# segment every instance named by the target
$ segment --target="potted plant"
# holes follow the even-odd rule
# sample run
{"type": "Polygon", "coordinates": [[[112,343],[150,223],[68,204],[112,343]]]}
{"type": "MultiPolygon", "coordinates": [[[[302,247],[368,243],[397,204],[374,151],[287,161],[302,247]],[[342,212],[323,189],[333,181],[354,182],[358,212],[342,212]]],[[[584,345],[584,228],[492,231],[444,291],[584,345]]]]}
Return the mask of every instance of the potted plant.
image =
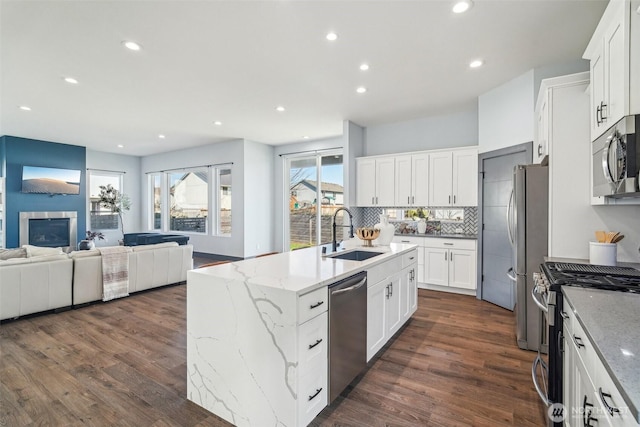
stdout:
{"type": "Polygon", "coordinates": [[[80,241],[78,245],[78,250],[89,250],[95,248],[95,244],[94,240],[96,239],[100,240],[104,240],[105,238],[104,234],[100,232],[94,232],[87,229],[85,239],[80,241]]]}
{"type": "Polygon", "coordinates": [[[124,229],[122,212],[130,210],[131,204],[129,197],[113,187],[111,184],[105,185],[100,185],[99,202],[100,206],[108,209],[113,213],[118,214],[121,230],[124,237],[124,229]]]}

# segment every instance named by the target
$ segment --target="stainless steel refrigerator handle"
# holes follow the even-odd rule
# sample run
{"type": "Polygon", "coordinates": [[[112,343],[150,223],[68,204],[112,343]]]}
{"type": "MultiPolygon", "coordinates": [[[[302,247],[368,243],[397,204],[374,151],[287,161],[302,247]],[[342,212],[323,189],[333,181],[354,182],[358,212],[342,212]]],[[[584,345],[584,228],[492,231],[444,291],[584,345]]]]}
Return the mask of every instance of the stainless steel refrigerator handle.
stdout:
{"type": "Polygon", "coordinates": [[[551,405],[551,402],[545,394],[545,393],[542,389],[538,383],[537,374],[536,376],[537,370],[537,366],[542,363],[544,369],[544,362],[539,353],[534,360],[532,367],[532,379],[536,390],[544,404],[547,406],[551,405]]]}
{"type": "Polygon", "coordinates": [[[510,243],[513,245],[515,243],[513,238],[512,231],[512,220],[511,209],[514,193],[513,189],[512,189],[507,207],[506,218],[508,235],[510,243]]]}
{"type": "Polygon", "coordinates": [[[517,282],[517,276],[516,278],[515,274],[513,275],[509,273],[514,272],[513,268],[509,268],[506,273],[509,279],[510,279],[515,282],[517,282]]]}
{"type": "Polygon", "coordinates": [[[537,287],[533,287],[531,291],[531,295],[534,302],[543,312],[547,313],[549,312],[548,307],[547,307],[542,303],[539,300],[536,296],[537,293],[535,292],[536,288],[537,287]]]}
{"type": "Polygon", "coordinates": [[[331,292],[332,295],[336,295],[347,292],[355,290],[361,287],[367,281],[366,277],[362,279],[356,284],[346,288],[337,290],[331,292]]]}

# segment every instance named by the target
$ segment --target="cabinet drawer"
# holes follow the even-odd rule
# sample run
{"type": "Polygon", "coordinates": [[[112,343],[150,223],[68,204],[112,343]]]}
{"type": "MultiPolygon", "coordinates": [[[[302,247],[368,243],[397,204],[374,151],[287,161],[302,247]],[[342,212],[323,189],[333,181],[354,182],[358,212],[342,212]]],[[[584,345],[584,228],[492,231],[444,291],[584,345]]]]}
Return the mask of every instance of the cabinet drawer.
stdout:
{"type": "Polygon", "coordinates": [[[437,248],[456,249],[475,250],[476,248],[476,240],[468,239],[452,239],[430,238],[425,238],[424,246],[426,247],[437,248]]]}
{"type": "Polygon", "coordinates": [[[298,324],[301,324],[314,317],[328,310],[328,289],[324,287],[300,296],[298,300],[298,324]]]}
{"type": "Polygon", "coordinates": [[[324,312],[299,326],[298,333],[298,371],[301,376],[305,376],[309,370],[326,369],[328,365],[327,352],[328,322],[328,313],[324,312]]]}
{"type": "Polygon", "coordinates": [[[391,242],[396,243],[415,244],[421,246],[423,245],[425,238],[421,237],[398,236],[394,236],[393,241],[391,242]]]}
{"type": "Polygon", "coordinates": [[[414,264],[418,262],[418,251],[419,250],[415,249],[405,254],[403,254],[402,259],[402,268],[404,268],[410,265],[414,264]]]}
{"type": "Polygon", "coordinates": [[[325,369],[316,369],[301,377],[299,382],[297,402],[298,412],[298,425],[305,426],[309,424],[322,410],[328,403],[328,393],[327,370],[325,364],[325,369]]]}
{"type": "Polygon", "coordinates": [[[612,426],[635,426],[637,424],[631,412],[614,383],[608,372],[605,368],[600,359],[596,359],[595,364],[595,369],[594,382],[596,398],[599,402],[603,410],[606,414],[606,417],[612,426]]]}
{"type": "Polygon", "coordinates": [[[576,352],[582,361],[587,372],[591,375],[593,372],[597,355],[588,337],[582,327],[577,318],[575,318],[572,327],[573,331],[570,337],[576,348],[576,352]]]}
{"type": "Polygon", "coordinates": [[[367,286],[370,287],[383,280],[395,273],[401,270],[402,266],[402,262],[401,257],[397,256],[392,259],[371,267],[367,271],[367,286]]]}

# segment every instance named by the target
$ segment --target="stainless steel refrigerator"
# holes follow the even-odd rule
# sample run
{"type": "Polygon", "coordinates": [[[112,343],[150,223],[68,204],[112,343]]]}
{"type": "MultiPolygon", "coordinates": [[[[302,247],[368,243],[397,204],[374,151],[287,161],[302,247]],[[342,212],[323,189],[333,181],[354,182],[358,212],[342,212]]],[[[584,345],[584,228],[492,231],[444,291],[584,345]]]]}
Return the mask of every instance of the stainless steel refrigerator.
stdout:
{"type": "Polygon", "coordinates": [[[517,321],[516,332],[518,346],[523,349],[547,351],[546,327],[543,323],[544,316],[533,300],[531,294],[534,285],[533,278],[533,273],[538,272],[540,266],[548,252],[548,221],[549,191],[548,166],[537,165],[519,165],[514,168],[513,189],[507,211],[508,220],[507,224],[509,238],[513,249],[512,266],[507,273],[515,283],[515,312],[517,321]]]}

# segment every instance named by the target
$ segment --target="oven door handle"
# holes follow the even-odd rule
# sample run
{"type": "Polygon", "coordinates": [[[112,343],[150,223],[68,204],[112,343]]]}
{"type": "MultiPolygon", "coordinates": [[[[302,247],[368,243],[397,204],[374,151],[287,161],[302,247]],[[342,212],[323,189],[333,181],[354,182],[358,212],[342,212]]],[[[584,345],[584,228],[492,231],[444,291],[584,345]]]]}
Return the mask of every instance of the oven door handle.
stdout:
{"type": "Polygon", "coordinates": [[[539,353],[538,353],[532,365],[532,379],[536,390],[539,396],[543,402],[547,407],[551,405],[551,402],[546,395],[546,392],[542,390],[542,389],[538,383],[537,372],[537,366],[541,365],[543,369],[543,376],[547,368],[546,364],[539,353]]]}
{"type": "Polygon", "coordinates": [[[533,287],[531,291],[531,295],[534,302],[543,312],[548,313],[548,307],[543,304],[536,296],[537,295],[536,288],[537,287],[533,287]]]}

